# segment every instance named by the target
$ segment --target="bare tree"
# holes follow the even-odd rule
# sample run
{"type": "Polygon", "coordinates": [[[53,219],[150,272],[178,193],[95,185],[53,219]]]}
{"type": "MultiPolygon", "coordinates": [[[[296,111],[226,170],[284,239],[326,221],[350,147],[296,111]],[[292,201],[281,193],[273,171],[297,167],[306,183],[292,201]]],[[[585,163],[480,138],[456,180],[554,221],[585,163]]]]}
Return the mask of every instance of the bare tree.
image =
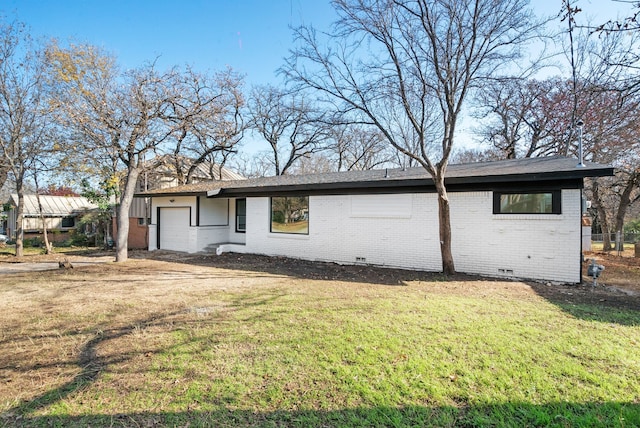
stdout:
{"type": "Polygon", "coordinates": [[[324,144],[327,138],[327,126],[322,114],[318,112],[306,96],[299,92],[290,92],[271,86],[263,86],[253,88],[249,103],[249,126],[268,142],[271,148],[269,161],[272,165],[272,169],[275,175],[284,175],[299,160],[325,149],[324,144]]]}
{"type": "Polygon", "coordinates": [[[600,99],[586,115],[585,136],[585,151],[588,158],[615,166],[615,177],[605,177],[591,180],[586,187],[586,192],[592,199],[599,224],[603,234],[603,250],[608,251],[613,248],[610,238],[612,232],[622,232],[629,208],[640,199],[640,98],[637,93],[633,96],[623,94],[619,92],[602,93],[600,99]]]}
{"type": "Polygon", "coordinates": [[[485,141],[490,143],[490,153],[499,158],[542,156],[562,154],[567,149],[571,155],[577,155],[577,135],[573,129],[574,110],[584,124],[582,142],[584,158],[594,162],[610,164],[616,167],[616,177],[599,178],[586,181],[586,192],[592,199],[598,222],[603,231],[605,250],[611,250],[610,231],[621,231],[627,209],[636,199],[640,161],[640,101],[637,95],[628,94],[621,90],[612,90],[609,82],[605,85],[591,84],[581,81],[577,84],[581,89],[574,108],[573,85],[571,81],[553,78],[542,81],[511,81],[509,85],[501,86],[483,99],[491,101],[490,108],[492,112],[482,129],[485,141]],[[571,133],[575,136],[573,141],[566,140],[571,133]]]}
{"type": "Polygon", "coordinates": [[[114,183],[119,191],[116,213],[117,232],[116,241],[116,261],[126,261],[128,256],[129,211],[141,172],[156,166],[149,158],[161,162],[167,155],[176,159],[185,159],[182,153],[197,156],[186,165],[178,165],[176,172],[183,182],[188,182],[194,170],[216,153],[230,153],[241,138],[244,128],[240,112],[243,102],[241,90],[242,79],[231,70],[211,76],[188,70],[182,71],[176,67],[160,73],[152,62],[121,74],[113,57],[91,45],[73,45],[65,49],[53,42],[47,50],[50,78],[56,90],[58,104],[64,113],[59,119],[70,131],[68,138],[76,143],[77,150],[69,156],[78,156],[78,152],[92,154],[87,160],[94,163],[97,171],[109,171],[103,182],[114,183]]]}
{"type": "Polygon", "coordinates": [[[588,24],[583,26],[590,30],[591,34],[595,34],[601,39],[608,39],[613,37],[618,39],[623,35],[625,49],[619,49],[607,56],[601,58],[609,67],[623,73],[623,77],[618,79],[618,84],[624,88],[627,92],[638,92],[640,89],[640,54],[637,45],[640,38],[640,25],[639,21],[640,13],[640,3],[635,0],[616,0],[620,3],[626,3],[633,6],[626,17],[618,20],[610,20],[604,23],[597,25],[588,24]]]}
{"type": "Polygon", "coordinates": [[[229,167],[244,177],[251,178],[265,177],[272,174],[273,167],[270,161],[271,152],[265,151],[253,154],[249,154],[245,152],[241,152],[236,156],[233,157],[229,162],[229,167]]]}
{"type": "MultiPolygon", "coordinates": [[[[244,98],[242,92],[242,78],[230,68],[211,76],[188,69],[183,75],[181,84],[183,88],[179,91],[180,95],[172,107],[171,121],[174,132],[172,136],[176,141],[173,151],[170,155],[178,184],[190,183],[196,170],[207,163],[210,168],[222,167],[230,155],[237,152],[237,146],[244,136],[245,125],[241,112],[244,105],[244,98]]],[[[210,171],[212,177],[219,176],[219,171],[210,171]]]]}
{"type": "Polygon", "coordinates": [[[640,30],[640,3],[636,0],[611,0],[620,3],[626,3],[632,7],[627,16],[620,19],[609,20],[592,28],[594,32],[612,33],[619,32],[635,32],[640,30]]]}
{"type": "Polygon", "coordinates": [[[288,171],[292,174],[314,174],[334,172],[336,171],[334,159],[328,157],[328,152],[319,152],[307,157],[300,158],[296,164],[288,171]]]}
{"type": "Polygon", "coordinates": [[[478,111],[474,116],[479,119],[480,126],[475,129],[481,138],[481,142],[489,145],[498,158],[505,159],[511,159],[523,157],[531,157],[541,154],[544,150],[544,144],[550,135],[549,121],[554,118],[545,114],[550,104],[543,101],[554,94],[554,82],[550,80],[542,81],[514,78],[495,80],[486,86],[485,90],[480,93],[476,100],[479,106],[478,111]]]}
{"type": "Polygon", "coordinates": [[[7,180],[9,171],[9,165],[4,163],[0,158],[0,189],[3,188],[3,187],[7,180]]]}
{"type": "Polygon", "coordinates": [[[58,103],[64,110],[64,123],[73,133],[70,137],[76,142],[78,150],[84,153],[91,153],[87,160],[108,166],[113,177],[121,177],[119,200],[116,209],[117,234],[116,239],[116,261],[127,261],[128,255],[129,211],[140,174],[146,166],[145,158],[161,149],[175,130],[168,125],[173,106],[179,98],[180,81],[178,72],[174,69],[161,73],[151,64],[120,74],[116,66],[115,59],[93,46],[83,45],[64,48],[52,43],[47,52],[52,79],[57,86],[58,103]],[[120,165],[124,166],[124,172],[120,171],[120,165]]]}
{"type": "Polygon", "coordinates": [[[51,106],[46,98],[45,83],[41,57],[23,24],[17,23],[6,24],[0,22],[0,162],[5,180],[8,173],[15,184],[18,197],[16,233],[16,256],[23,256],[23,224],[25,185],[27,180],[34,177],[42,165],[48,164],[55,154],[52,135],[51,106]]]}
{"type": "Polygon", "coordinates": [[[331,127],[329,131],[330,142],[327,151],[336,166],[332,169],[339,171],[362,170],[368,170],[377,168],[383,165],[393,163],[393,154],[386,142],[384,135],[374,128],[357,124],[338,124],[331,127]]]}
{"type": "Polygon", "coordinates": [[[500,67],[507,66],[517,57],[518,49],[533,33],[534,26],[527,0],[335,0],[334,4],[340,17],[334,32],[328,36],[328,48],[323,48],[313,27],[301,27],[296,32],[300,47],[293,52],[284,71],[289,79],[324,93],[331,103],[342,103],[344,114],[353,114],[357,121],[376,127],[396,150],[420,164],[432,176],[438,195],[440,247],[444,274],[456,272],[451,247],[450,204],[444,180],[461,112],[469,93],[491,77],[497,75],[500,67]]]}

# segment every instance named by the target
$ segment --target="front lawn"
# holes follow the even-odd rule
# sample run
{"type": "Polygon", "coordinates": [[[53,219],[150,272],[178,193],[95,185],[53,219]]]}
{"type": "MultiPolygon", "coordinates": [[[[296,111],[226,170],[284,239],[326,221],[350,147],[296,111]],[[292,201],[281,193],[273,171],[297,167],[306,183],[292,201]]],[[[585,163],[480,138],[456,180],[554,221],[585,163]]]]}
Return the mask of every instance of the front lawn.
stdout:
{"type": "Polygon", "coordinates": [[[324,427],[485,426],[640,427],[640,308],[633,295],[626,307],[608,307],[606,299],[577,301],[571,287],[565,287],[567,298],[559,303],[526,283],[460,278],[444,282],[436,276],[397,273],[400,279],[389,280],[387,271],[380,271],[380,281],[364,283],[353,277],[322,271],[322,265],[307,277],[282,273],[275,260],[242,269],[243,258],[234,266],[220,267],[148,260],[137,260],[43,273],[16,274],[0,276],[0,426],[211,426],[324,427]]]}

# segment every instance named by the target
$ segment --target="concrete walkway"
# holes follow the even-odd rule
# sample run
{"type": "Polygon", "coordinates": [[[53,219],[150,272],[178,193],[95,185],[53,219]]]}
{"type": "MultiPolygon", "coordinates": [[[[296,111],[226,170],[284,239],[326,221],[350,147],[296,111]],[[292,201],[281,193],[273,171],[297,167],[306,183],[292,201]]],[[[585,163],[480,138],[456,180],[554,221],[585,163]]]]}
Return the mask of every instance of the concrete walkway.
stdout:
{"type": "MultiPolygon", "coordinates": [[[[55,270],[59,269],[59,261],[48,261],[46,262],[0,262],[0,275],[18,273],[40,271],[55,270]]],[[[102,257],[70,257],[69,260],[75,268],[85,265],[89,265],[112,262],[114,261],[114,257],[110,256],[106,256],[102,257]]]]}

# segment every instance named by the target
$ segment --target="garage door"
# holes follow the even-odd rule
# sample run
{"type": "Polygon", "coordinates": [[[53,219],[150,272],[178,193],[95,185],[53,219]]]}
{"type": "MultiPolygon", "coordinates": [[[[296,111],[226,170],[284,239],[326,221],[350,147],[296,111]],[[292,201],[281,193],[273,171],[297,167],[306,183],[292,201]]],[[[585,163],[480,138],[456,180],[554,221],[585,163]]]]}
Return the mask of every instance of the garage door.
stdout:
{"type": "Polygon", "coordinates": [[[188,252],[189,247],[189,238],[190,208],[160,208],[160,249],[188,252]]]}

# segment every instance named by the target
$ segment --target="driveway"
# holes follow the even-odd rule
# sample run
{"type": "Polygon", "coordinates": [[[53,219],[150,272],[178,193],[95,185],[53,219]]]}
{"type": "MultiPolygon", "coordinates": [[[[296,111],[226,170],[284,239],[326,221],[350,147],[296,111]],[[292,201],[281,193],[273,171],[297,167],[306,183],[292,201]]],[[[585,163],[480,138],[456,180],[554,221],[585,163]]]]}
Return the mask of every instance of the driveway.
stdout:
{"type": "MultiPolygon", "coordinates": [[[[60,257],[60,260],[31,262],[0,261],[0,275],[18,273],[40,271],[55,270],[59,269],[59,261],[63,261],[66,257],[60,257]]],[[[115,258],[113,256],[91,257],[84,257],[72,256],[74,257],[67,257],[74,267],[112,262],[115,258]]]]}

